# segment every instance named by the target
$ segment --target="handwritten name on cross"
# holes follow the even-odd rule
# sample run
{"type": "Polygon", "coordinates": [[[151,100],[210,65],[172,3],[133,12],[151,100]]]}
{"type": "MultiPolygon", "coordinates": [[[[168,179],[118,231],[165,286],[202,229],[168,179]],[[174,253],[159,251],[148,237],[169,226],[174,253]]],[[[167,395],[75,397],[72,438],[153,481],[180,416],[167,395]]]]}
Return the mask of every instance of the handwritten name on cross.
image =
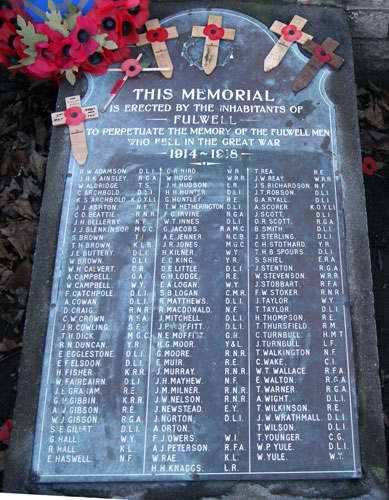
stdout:
{"type": "Polygon", "coordinates": [[[51,115],[52,122],[53,126],[63,125],[68,124],[69,129],[72,153],[74,158],[79,165],[84,165],[88,156],[88,152],[85,129],[84,122],[85,120],[94,119],[99,117],[97,106],[90,106],[81,108],[81,100],[80,96],[72,96],[66,98],[66,111],[53,113],[51,115]]]}
{"type": "Polygon", "coordinates": [[[235,29],[226,28],[222,28],[222,16],[213,15],[209,15],[208,20],[208,26],[192,26],[192,37],[200,37],[205,38],[204,52],[203,53],[202,64],[205,74],[209,75],[213,72],[217,64],[220,40],[226,40],[233,41],[235,38],[235,29]]]}
{"type": "Polygon", "coordinates": [[[322,66],[326,63],[337,70],[344,63],[344,59],[333,53],[339,45],[337,41],[329,37],[328,36],[321,46],[310,40],[303,45],[303,49],[314,55],[311,58],[298,74],[295,79],[292,88],[295,93],[305,88],[312,80],[322,66]]]}
{"type": "Polygon", "coordinates": [[[264,71],[267,72],[278,66],[293,43],[295,42],[303,44],[312,39],[312,36],[301,31],[307,22],[305,18],[295,15],[288,26],[283,23],[275,20],[270,28],[270,30],[281,36],[277,42],[273,47],[265,59],[264,64],[264,71]]]}
{"type": "Polygon", "coordinates": [[[161,68],[161,74],[168,79],[172,78],[173,70],[173,65],[165,41],[166,40],[174,39],[179,37],[176,27],[162,28],[158,19],[154,19],[146,22],[145,25],[148,33],[139,34],[139,41],[135,44],[138,47],[150,44],[152,48],[158,67],[161,68]],[[165,70],[164,68],[170,68],[169,70],[165,70]]]}

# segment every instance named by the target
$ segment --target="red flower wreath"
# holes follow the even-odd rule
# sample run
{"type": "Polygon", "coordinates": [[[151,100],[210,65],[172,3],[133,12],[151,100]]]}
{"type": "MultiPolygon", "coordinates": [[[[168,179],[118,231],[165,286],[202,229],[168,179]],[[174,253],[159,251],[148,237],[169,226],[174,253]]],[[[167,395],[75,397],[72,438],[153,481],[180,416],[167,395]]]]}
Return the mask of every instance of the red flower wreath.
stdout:
{"type": "MultiPolygon", "coordinates": [[[[64,77],[72,84],[86,71],[96,75],[105,74],[110,64],[121,62],[130,56],[130,46],[139,40],[137,29],[142,27],[149,16],[148,8],[150,0],[95,0],[92,9],[83,16],[80,10],[62,14],[51,1],[44,22],[35,22],[24,9],[23,0],[0,0],[0,64],[4,64],[13,72],[19,70],[34,79],[51,78],[58,82],[64,77]]],[[[165,29],[161,28],[151,32],[152,41],[163,41],[169,37],[165,29]]]]}
{"type": "Polygon", "coordinates": [[[365,157],[363,160],[362,166],[363,168],[363,172],[368,175],[372,175],[378,170],[378,166],[375,160],[371,157],[365,157]]]}
{"type": "Polygon", "coordinates": [[[324,50],[321,46],[319,46],[314,49],[314,53],[319,61],[323,63],[329,63],[332,59],[332,55],[324,50]]]}
{"type": "Polygon", "coordinates": [[[85,114],[83,113],[81,108],[77,106],[74,106],[69,108],[64,112],[66,119],[66,124],[70,126],[75,126],[79,125],[83,122],[85,121],[85,114]]]}
{"type": "Polygon", "coordinates": [[[220,40],[224,35],[224,29],[220,27],[218,27],[214,24],[212,24],[206,26],[203,31],[203,34],[209,38],[209,39],[214,41],[216,40],[220,40]]]}
{"type": "Polygon", "coordinates": [[[299,31],[295,25],[287,25],[282,28],[281,32],[284,37],[285,40],[289,42],[294,42],[300,39],[302,35],[302,33],[300,30],[299,31]]]}
{"type": "Polygon", "coordinates": [[[168,33],[166,29],[161,27],[160,28],[153,30],[148,31],[146,35],[147,40],[151,43],[158,42],[164,42],[168,37],[168,33]]]}

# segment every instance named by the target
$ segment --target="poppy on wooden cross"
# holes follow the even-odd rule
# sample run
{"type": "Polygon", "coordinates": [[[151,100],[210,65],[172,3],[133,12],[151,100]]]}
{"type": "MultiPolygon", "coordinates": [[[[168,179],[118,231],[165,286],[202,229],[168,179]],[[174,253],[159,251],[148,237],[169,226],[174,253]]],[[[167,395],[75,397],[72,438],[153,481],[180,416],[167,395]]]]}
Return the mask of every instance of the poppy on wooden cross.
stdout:
{"type": "Polygon", "coordinates": [[[296,77],[292,88],[295,93],[305,88],[312,80],[322,66],[326,63],[332,67],[338,69],[344,63],[344,59],[333,53],[339,45],[337,41],[329,37],[328,36],[321,46],[310,40],[303,45],[303,49],[308,51],[313,55],[306,65],[302,69],[296,77]]]}
{"type": "Polygon", "coordinates": [[[137,47],[144,46],[150,43],[158,66],[163,76],[168,79],[172,78],[173,70],[173,65],[165,41],[166,40],[174,39],[179,37],[176,27],[162,28],[158,19],[154,19],[146,22],[145,25],[148,33],[139,34],[139,40],[136,44],[137,47]],[[166,68],[170,68],[167,71],[166,68]]]}
{"type": "Polygon", "coordinates": [[[140,53],[136,59],[131,58],[127,59],[122,63],[120,68],[111,68],[107,70],[111,72],[120,71],[125,72],[125,75],[123,79],[119,78],[110,92],[112,94],[104,106],[101,110],[103,114],[117,94],[129,77],[133,77],[137,75],[142,71],[155,71],[168,70],[171,68],[149,68],[139,63],[142,56],[140,53]]]}
{"type": "Polygon", "coordinates": [[[66,98],[66,111],[53,113],[51,115],[52,122],[53,126],[63,125],[68,124],[69,129],[72,153],[74,158],[79,165],[84,165],[88,155],[86,136],[84,122],[85,120],[94,119],[99,117],[97,106],[90,106],[82,108],[80,96],[72,96],[66,98]]]}
{"type": "Polygon", "coordinates": [[[270,30],[281,36],[277,42],[273,47],[265,59],[264,64],[264,71],[267,72],[278,66],[289,49],[294,42],[302,44],[314,37],[301,31],[307,22],[305,18],[295,15],[288,26],[283,23],[275,20],[270,28],[270,30]]]}
{"type": "Polygon", "coordinates": [[[208,20],[208,26],[193,26],[192,31],[192,37],[201,37],[205,38],[204,52],[203,53],[202,64],[205,74],[209,75],[213,72],[217,64],[220,40],[226,40],[233,41],[235,38],[235,29],[227,28],[222,28],[222,16],[213,15],[209,15],[208,20]]]}

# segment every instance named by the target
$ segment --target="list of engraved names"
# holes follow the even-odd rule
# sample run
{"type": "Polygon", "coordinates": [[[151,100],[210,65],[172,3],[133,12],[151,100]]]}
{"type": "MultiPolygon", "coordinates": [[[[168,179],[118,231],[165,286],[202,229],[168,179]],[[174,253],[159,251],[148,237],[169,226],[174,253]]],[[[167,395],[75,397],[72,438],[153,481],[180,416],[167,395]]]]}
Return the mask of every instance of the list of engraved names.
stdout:
{"type": "Polygon", "coordinates": [[[64,204],[61,273],[56,285],[49,325],[51,357],[46,361],[47,385],[41,401],[40,430],[36,454],[37,471],[43,470],[46,480],[57,477],[98,480],[108,476],[122,478],[243,478],[258,475],[355,473],[355,453],[350,356],[350,337],[339,186],[327,103],[320,126],[309,127],[304,105],[277,103],[270,90],[214,90],[211,97],[205,89],[133,89],[133,104],[119,102],[108,109],[109,117],[149,117],[144,126],[108,127],[94,123],[87,130],[88,138],[113,144],[123,153],[103,161],[94,160],[72,171],[64,204]]]}

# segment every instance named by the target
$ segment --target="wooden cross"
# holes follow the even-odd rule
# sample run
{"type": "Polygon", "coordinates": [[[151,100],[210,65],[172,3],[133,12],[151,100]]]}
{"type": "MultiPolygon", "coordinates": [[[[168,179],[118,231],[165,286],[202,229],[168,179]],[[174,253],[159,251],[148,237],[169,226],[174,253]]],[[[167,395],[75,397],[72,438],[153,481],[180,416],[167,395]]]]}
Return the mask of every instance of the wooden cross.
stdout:
{"type": "Polygon", "coordinates": [[[270,28],[270,30],[281,36],[277,42],[273,47],[265,59],[264,64],[264,71],[267,72],[278,66],[289,49],[294,42],[303,44],[314,37],[301,31],[307,22],[305,18],[295,15],[288,26],[283,23],[275,20],[270,28]]]}
{"type": "Polygon", "coordinates": [[[235,29],[226,28],[222,28],[222,16],[213,15],[209,15],[208,20],[208,24],[206,27],[202,26],[193,26],[192,31],[192,37],[200,37],[205,38],[204,52],[203,53],[202,64],[205,74],[209,75],[213,72],[217,64],[220,40],[226,40],[233,41],[235,38],[235,29]]]}
{"type": "Polygon", "coordinates": [[[154,19],[146,22],[145,25],[148,33],[139,34],[139,41],[135,44],[138,47],[150,44],[152,48],[158,67],[161,68],[161,74],[168,79],[172,78],[173,70],[173,66],[165,41],[166,40],[174,39],[179,37],[176,27],[170,27],[166,29],[160,27],[160,23],[158,19],[154,19]],[[170,68],[169,70],[165,70],[164,68],[170,68]]]}
{"type": "Polygon", "coordinates": [[[98,118],[99,115],[97,106],[89,106],[81,109],[81,99],[79,95],[75,96],[69,97],[66,98],[66,111],[53,113],[51,115],[53,127],[67,124],[69,127],[71,146],[73,156],[79,165],[84,165],[88,156],[88,152],[84,122],[85,120],[98,118]]]}
{"type": "Polygon", "coordinates": [[[298,92],[307,86],[312,80],[324,63],[328,63],[332,67],[338,69],[344,63],[344,59],[333,53],[340,44],[336,41],[329,37],[328,36],[321,46],[310,40],[303,45],[303,48],[313,55],[306,65],[302,69],[296,77],[292,87],[294,92],[298,92]]]}
{"type": "Polygon", "coordinates": [[[101,110],[103,114],[117,94],[129,77],[134,77],[142,71],[153,71],[168,70],[171,68],[150,68],[139,65],[139,62],[142,56],[140,53],[136,59],[127,59],[122,63],[120,68],[111,68],[107,70],[110,72],[125,72],[125,75],[123,79],[118,79],[114,86],[110,92],[112,94],[101,110]]]}

